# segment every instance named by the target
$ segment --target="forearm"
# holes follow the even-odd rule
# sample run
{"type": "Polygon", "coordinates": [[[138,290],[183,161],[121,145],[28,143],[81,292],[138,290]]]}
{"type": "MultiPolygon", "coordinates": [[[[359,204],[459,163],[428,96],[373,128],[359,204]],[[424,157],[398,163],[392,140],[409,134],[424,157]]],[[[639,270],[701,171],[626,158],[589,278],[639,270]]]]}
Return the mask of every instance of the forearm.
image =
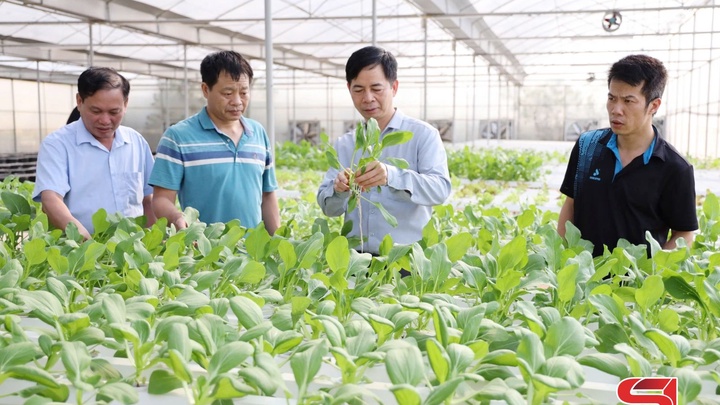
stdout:
{"type": "Polygon", "coordinates": [[[81,235],[86,239],[90,239],[90,234],[81,222],[72,215],[67,206],[60,195],[52,191],[47,190],[42,192],[41,197],[42,208],[48,217],[50,224],[59,229],[65,230],[68,224],[72,222],[76,225],[81,235]]]}
{"type": "Polygon", "coordinates": [[[675,249],[677,246],[677,240],[682,237],[686,241],[686,246],[690,246],[694,239],[694,231],[678,231],[672,230],[670,237],[666,243],[664,244],[663,249],[675,249]]]}
{"type": "Polygon", "coordinates": [[[566,233],[566,224],[568,220],[572,223],[574,215],[574,198],[567,197],[560,211],[558,221],[557,231],[560,236],[564,238],[566,233]]]}
{"type": "Polygon", "coordinates": [[[333,182],[339,171],[331,169],[326,175],[318,190],[317,199],[318,204],[325,215],[332,217],[340,216],[344,214],[349,196],[350,192],[336,193],[334,190],[333,182]]]}
{"type": "Polygon", "coordinates": [[[275,192],[264,192],[262,198],[262,218],[266,229],[270,235],[273,235],[280,225],[280,218],[278,202],[275,192]]]}
{"type": "Polygon", "coordinates": [[[157,218],[153,210],[152,205],[153,195],[151,194],[144,197],[142,202],[144,214],[146,218],[146,227],[151,227],[156,223],[157,218]]]}
{"type": "Polygon", "coordinates": [[[449,177],[440,170],[435,170],[429,173],[419,173],[412,170],[405,169],[401,169],[387,164],[388,176],[388,182],[387,187],[398,191],[405,192],[409,200],[418,205],[431,206],[441,204],[445,202],[449,196],[451,191],[451,183],[449,177]]]}
{"type": "Polygon", "coordinates": [[[152,205],[152,209],[157,219],[158,218],[166,218],[168,222],[168,225],[174,224],[177,229],[182,229],[187,227],[187,224],[183,216],[182,212],[178,210],[175,204],[176,191],[164,189],[160,187],[155,187],[155,190],[153,194],[152,205]]]}

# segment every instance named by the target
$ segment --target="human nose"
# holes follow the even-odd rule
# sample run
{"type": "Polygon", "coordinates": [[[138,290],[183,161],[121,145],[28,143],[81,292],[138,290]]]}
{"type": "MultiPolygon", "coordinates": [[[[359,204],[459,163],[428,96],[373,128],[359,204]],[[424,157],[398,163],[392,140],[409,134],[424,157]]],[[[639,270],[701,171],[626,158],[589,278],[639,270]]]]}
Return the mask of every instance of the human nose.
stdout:
{"type": "Polygon", "coordinates": [[[362,95],[362,101],[368,103],[368,102],[372,102],[373,99],[371,91],[364,91],[362,95]]]}

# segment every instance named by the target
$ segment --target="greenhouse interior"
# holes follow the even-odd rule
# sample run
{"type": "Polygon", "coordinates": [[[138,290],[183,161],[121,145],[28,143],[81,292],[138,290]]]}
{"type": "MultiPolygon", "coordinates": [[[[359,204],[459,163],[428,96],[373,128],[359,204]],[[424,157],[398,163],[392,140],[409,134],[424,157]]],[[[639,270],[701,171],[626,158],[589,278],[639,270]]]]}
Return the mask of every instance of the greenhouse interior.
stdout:
{"type": "Polygon", "coordinates": [[[0,0],[0,373],[0,404],[408,404],[720,404],[720,198],[720,3],[716,0],[355,0],[0,0]],[[253,73],[241,112],[239,141],[223,132],[211,107],[220,91],[203,81],[201,62],[220,51],[234,51],[248,61],[253,73]],[[131,84],[124,113],[110,133],[109,146],[91,130],[89,99],[118,89],[103,88],[81,100],[78,78],[91,67],[111,68],[131,84]],[[371,46],[390,52],[397,61],[397,80],[388,96],[373,83],[369,91],[395,109],[385,119],[359,109],[357,84],[375,65],[367,65],[354,77],[345,70],[356,51],[371,46]],[[642,78],[636,83],[609,77],[617,61],[643,54],[663,63],[668,83],[650,98],[642,78]],[[58,150],[59,138],[80,127],[103,151],[105,166],[78,149],[58,150]],[[118,142],[133,143],[122,130],[136,132],[146,151],[130,158],[143,169],[117,169],[118,142]],[[217,142],[192,138],[187,125],[208,125],[232,157],[223,169],[217,142]],[[241,151],[257,134],[267,135],[254,152],[241,151]],[[640,118],[649,138],[629,127],[634,116],[640,118]],[[74,124],[67,118],[77,106],[82,118],[74,124]],[[210,206],[226,212],[209,217],[210,206]]]}

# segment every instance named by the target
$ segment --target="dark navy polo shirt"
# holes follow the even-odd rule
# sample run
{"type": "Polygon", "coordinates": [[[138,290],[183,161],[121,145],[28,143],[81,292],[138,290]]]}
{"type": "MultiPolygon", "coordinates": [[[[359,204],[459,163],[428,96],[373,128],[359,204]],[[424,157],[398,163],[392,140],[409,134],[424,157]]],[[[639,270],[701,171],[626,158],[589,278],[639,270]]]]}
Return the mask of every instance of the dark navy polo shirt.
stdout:
{"type": "Polygon", "coordinates": [[[578,162],[578,142],[573,148],[567,170],[560,191],[569,197],[574,198],[574,213],[573,224],[581,231],[583,239],[591,241],[594,245],[593,256],[602,256],[605,244],[611,251],[616,245],[621,237],[634,244],[647,244],[645,237],[646,229],[662,246],[666,242],[670,230],[692,231],[698,228],[693,167],[667,142],[656,134],[655,139],[647,152],[637,157],[626,166],[622,167],[611,142],[617,137],[610,131],[599,139],[602,149],[598,157],[592,162],[579,195],[574,196],[574,185],[578,162]]]}

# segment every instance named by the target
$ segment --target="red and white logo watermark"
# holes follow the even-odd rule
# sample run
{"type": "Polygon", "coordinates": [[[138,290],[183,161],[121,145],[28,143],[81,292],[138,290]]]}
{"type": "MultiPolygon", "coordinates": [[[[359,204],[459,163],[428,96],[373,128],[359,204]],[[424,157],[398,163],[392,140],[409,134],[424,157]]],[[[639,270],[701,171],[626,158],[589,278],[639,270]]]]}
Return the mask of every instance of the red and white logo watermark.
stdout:
{"type": "Polygon", "coordinates": [[[677,377],[646,377],[644,378],[626,378],[619,383],[616,389],[616,393],[619,400],[625,404],[667,405],[678,405],[678,386],[677,377]]]}

